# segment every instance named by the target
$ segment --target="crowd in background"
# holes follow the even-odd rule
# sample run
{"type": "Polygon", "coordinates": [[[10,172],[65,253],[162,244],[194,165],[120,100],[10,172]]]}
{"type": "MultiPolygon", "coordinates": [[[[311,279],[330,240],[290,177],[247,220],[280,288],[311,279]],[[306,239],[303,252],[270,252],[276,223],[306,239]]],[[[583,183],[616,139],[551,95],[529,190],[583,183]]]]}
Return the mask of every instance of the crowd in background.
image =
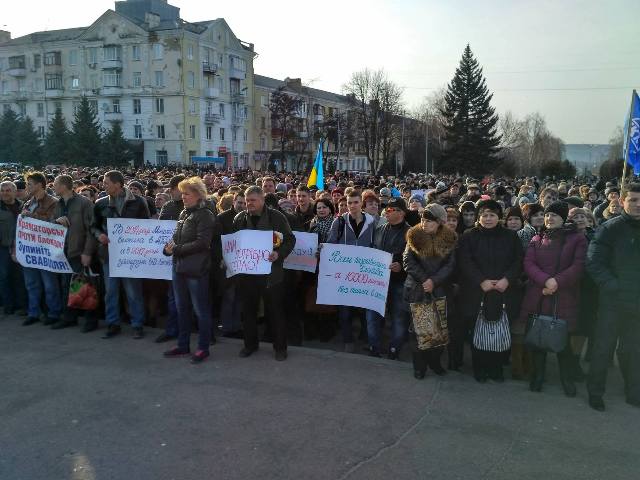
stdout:
{"type": "Polygon", "coordinates": [[[57,330],[81,324],[82,332],[97,330],[101,318],[107,324],[102,337],[108,340],[122,333],[122,322],[130,322],[134,339],[144,338],[144,325],[164,327],[156,342],[176,342],[164,357],[188,356],[193,364],[206,360],[217,335],[244,339],[240,357],[249,357],[263,341],[272,343],[276,360],[287,359],[287,346],[338,338],[346,352],[357,352],[359,342],[370,355],[398,359],[403,348],[411,351],[415,377],[422,380],[429,369],[439,376],[470,363],[477,382],[503,382],[506,368],[514,379],[528,380],[531,392],[543,390],[547,352],[526,348],[523,341],[531,314],[555,315],[568,323],[570,337],[558,355],[559,377],[566,396],[577,395],[576,383],[586,380],[590,406],[602,411],[608,369],[616,350],[628,404],[640,405],[640,184],[631,182],[622,186],[594,178],[567,181],[494,178],[475,179],[442,175],[375,176],[340,172],[325,178],[325,189],[308,188],[305,175],[251,171],[224,172],[177,169],[114,170],[53,167],[40,172],[0,172],[0,293],[5,315],[23,314],[25,326],[41,322],[57,330]],[[321,305],[316,302],[317,274],[284,269],[282,263],[295,246],[294,231],[317,233],[319,243],[334,243],[375,248],[392,254],[386,315],[360,308],[321,305]],[[19,214],[68,227],[64,253],[75,272],[87,269],[100,275],[103,301],[95,311],[81,311],[66,306],[71,275],[20,266],[15,260],[16,219],[19,214]],[[113,218],[177,220],[174,236],[164,247],[164,254],[173,258],[173,281],[109,277],[107,220],[113,218]],[[270,275],[239,275],[226,279],[219,236],[246,229],[279,232],[269,260],[273,264],[270,275]],[[418,349],[412,327],[410,305],[435,298],[446,298],[450,342],[446,348],[418,349]],[[490,323],[506,313],[510,323],[511,347],[506,353],[477,349],[471,341],[479,312],[490,323]],[[189,339],[195,325],[198,332],[197,349],[192,353],[189,339]]]}

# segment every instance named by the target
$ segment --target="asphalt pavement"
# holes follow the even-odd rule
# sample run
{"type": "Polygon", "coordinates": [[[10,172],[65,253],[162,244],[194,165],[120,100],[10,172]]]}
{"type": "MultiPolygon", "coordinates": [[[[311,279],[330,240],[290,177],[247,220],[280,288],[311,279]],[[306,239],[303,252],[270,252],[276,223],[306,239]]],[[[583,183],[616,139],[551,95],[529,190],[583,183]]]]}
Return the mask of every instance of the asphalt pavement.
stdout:
{"type": "Polygon", "coordinates": [[[530,393],[525,382],[477,384],[468,373],[451,372],[441,378],[429,373],[423,382],[413,379],[411,364],[314,348],[290,348],[287,362],[275,362],[269,343],[248,359],[239,358],[240,341],[223,339],[212,350],[212,357],[201,365],[190,365],[187,359],[163,359],[161,353],[167,346],[152,343],[158,332],[148,328],[145,340],[132,340],[128,326],[119,338],[101,340],[101,331],[83,334],[76,329],[53,331],[39,324],[24,328],[19,317],[0,317],[0,480],[52,480],[331,479],[582,479],[640,479],[640,410],[625,404],[618,372],[612,370],[604,414],[589,409],[583,384],[576,399],[565,398],[554,374],[542,393],[530,393]]]}

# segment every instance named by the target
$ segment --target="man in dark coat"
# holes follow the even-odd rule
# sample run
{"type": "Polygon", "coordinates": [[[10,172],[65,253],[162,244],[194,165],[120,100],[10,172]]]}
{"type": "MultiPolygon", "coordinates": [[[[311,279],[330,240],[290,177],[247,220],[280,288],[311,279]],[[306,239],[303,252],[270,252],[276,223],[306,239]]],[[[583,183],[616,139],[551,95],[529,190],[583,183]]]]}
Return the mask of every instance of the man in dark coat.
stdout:
{"type": "Polygon", "coordinates": [[[105,318],[108,328],[103,338],[107,339],[116,336],[121,332],[120,321],[120,286],[124,287],[127,299],[135,339],[143,339],[144,303],[141,279],[131,278],[118,278],[109,276],[108,246],[109,242],[107,223],[108,218],[122,218],[149,219],[150,215],[146,200],[142,197],[135,195],[124,186],[124,177],[121,172],[113,170],[104,174],[104,189],[108,195],[97,200],[94,206],[94,224],[92,230],[95,237],[99,243],[98,254],[103,266],[105,291],[105,318]]]}
{"type": "Polygon", "coordinates": [[[252,186],[245,191],[247,210],[239,213],[235,218],[233,225],[234,231],[247,230],[261,230],[279,232],[283,237],[280,246],[275,248],[268,258],[272,264],[271,273],[267,275],[253,275],[239,274],[237,280],[237,286],[243,307],[242,315],[244,328],[244,347],[240,353],[240,357],[248,357],[258,349],[257,316],[260,298],[264,298],[265,308],[270,313],[272,324],[273,344],[276,360],[281,361],[287,358],[286,324],[283,309],[284,293],[282,280],[284,276],[283,264],[284,260],[292,251],[296,241],[286,218],[281,212],[267,207],[264,202],[264,192],[260,187],[252,186]]]}
{"type": "Polygon", "coordinates": [[[587,260],[587,270],[600,289],[599,312],[595,331],[592,337],[594,342],[588,381],[589,403],[592,408],[603,412],[605,406],[602,398],[605,392],[607,373],[611,357],[619,337],[621,345],[618,356],[622,373],[625,381],[625,391],[627,403],[640,408],[640,207],[640,183],[632,183],[625,187],[622,196],[624,210],[621,215],[603,224],[589,246],[587,260]]]}

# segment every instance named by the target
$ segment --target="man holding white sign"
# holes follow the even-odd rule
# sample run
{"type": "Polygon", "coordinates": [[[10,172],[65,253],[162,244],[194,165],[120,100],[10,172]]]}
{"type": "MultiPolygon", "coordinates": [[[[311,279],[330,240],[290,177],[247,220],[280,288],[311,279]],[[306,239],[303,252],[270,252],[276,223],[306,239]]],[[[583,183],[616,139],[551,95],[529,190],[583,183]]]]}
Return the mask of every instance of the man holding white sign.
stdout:
{"type": "Polygon", "coordinates": [[[283,308],[284,297],[282,285],[284,260],[294,248],[296,240],[285,216],[280,212],[265,206],[263,190],[257,186],[251,186],[245,192],[245,197],[247,210],[240,213],[235,217],[233,225],[234,231],[249,230],[272,231],[273,247],[267,258],[271,265],[271,274],[255,274],[243,273],[237,275],[237,287],[243,307],[242,315],[244,327],[244,347],[240,353],[240,357],[248,357],[257,350],[259,345],[257,323],[257,316],[260,298],[264,298],[265,310],[272,323],[273,345],[276,360],[282,361],[287,358],[286,326],[283,308]]]}

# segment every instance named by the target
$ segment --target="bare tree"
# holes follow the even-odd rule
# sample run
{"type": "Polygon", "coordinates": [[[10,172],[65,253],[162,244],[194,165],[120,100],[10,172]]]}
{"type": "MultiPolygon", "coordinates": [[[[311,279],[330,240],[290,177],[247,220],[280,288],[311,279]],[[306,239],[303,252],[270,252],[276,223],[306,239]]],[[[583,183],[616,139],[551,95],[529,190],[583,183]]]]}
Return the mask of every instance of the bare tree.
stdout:
{"type": "Polygon", "coordinates": [[[286,92],[284,86],[277,88],[272,94],[269,108],[271,116],[272,134],[272,138],[276,138],[280,147],[281,162],[285,167],[287,159],[287,152],[291,152],[295,148],[295,144],[298,134],[297,127],[298,113],[300,108],[301,102],[299,98],[286,92]]]}

